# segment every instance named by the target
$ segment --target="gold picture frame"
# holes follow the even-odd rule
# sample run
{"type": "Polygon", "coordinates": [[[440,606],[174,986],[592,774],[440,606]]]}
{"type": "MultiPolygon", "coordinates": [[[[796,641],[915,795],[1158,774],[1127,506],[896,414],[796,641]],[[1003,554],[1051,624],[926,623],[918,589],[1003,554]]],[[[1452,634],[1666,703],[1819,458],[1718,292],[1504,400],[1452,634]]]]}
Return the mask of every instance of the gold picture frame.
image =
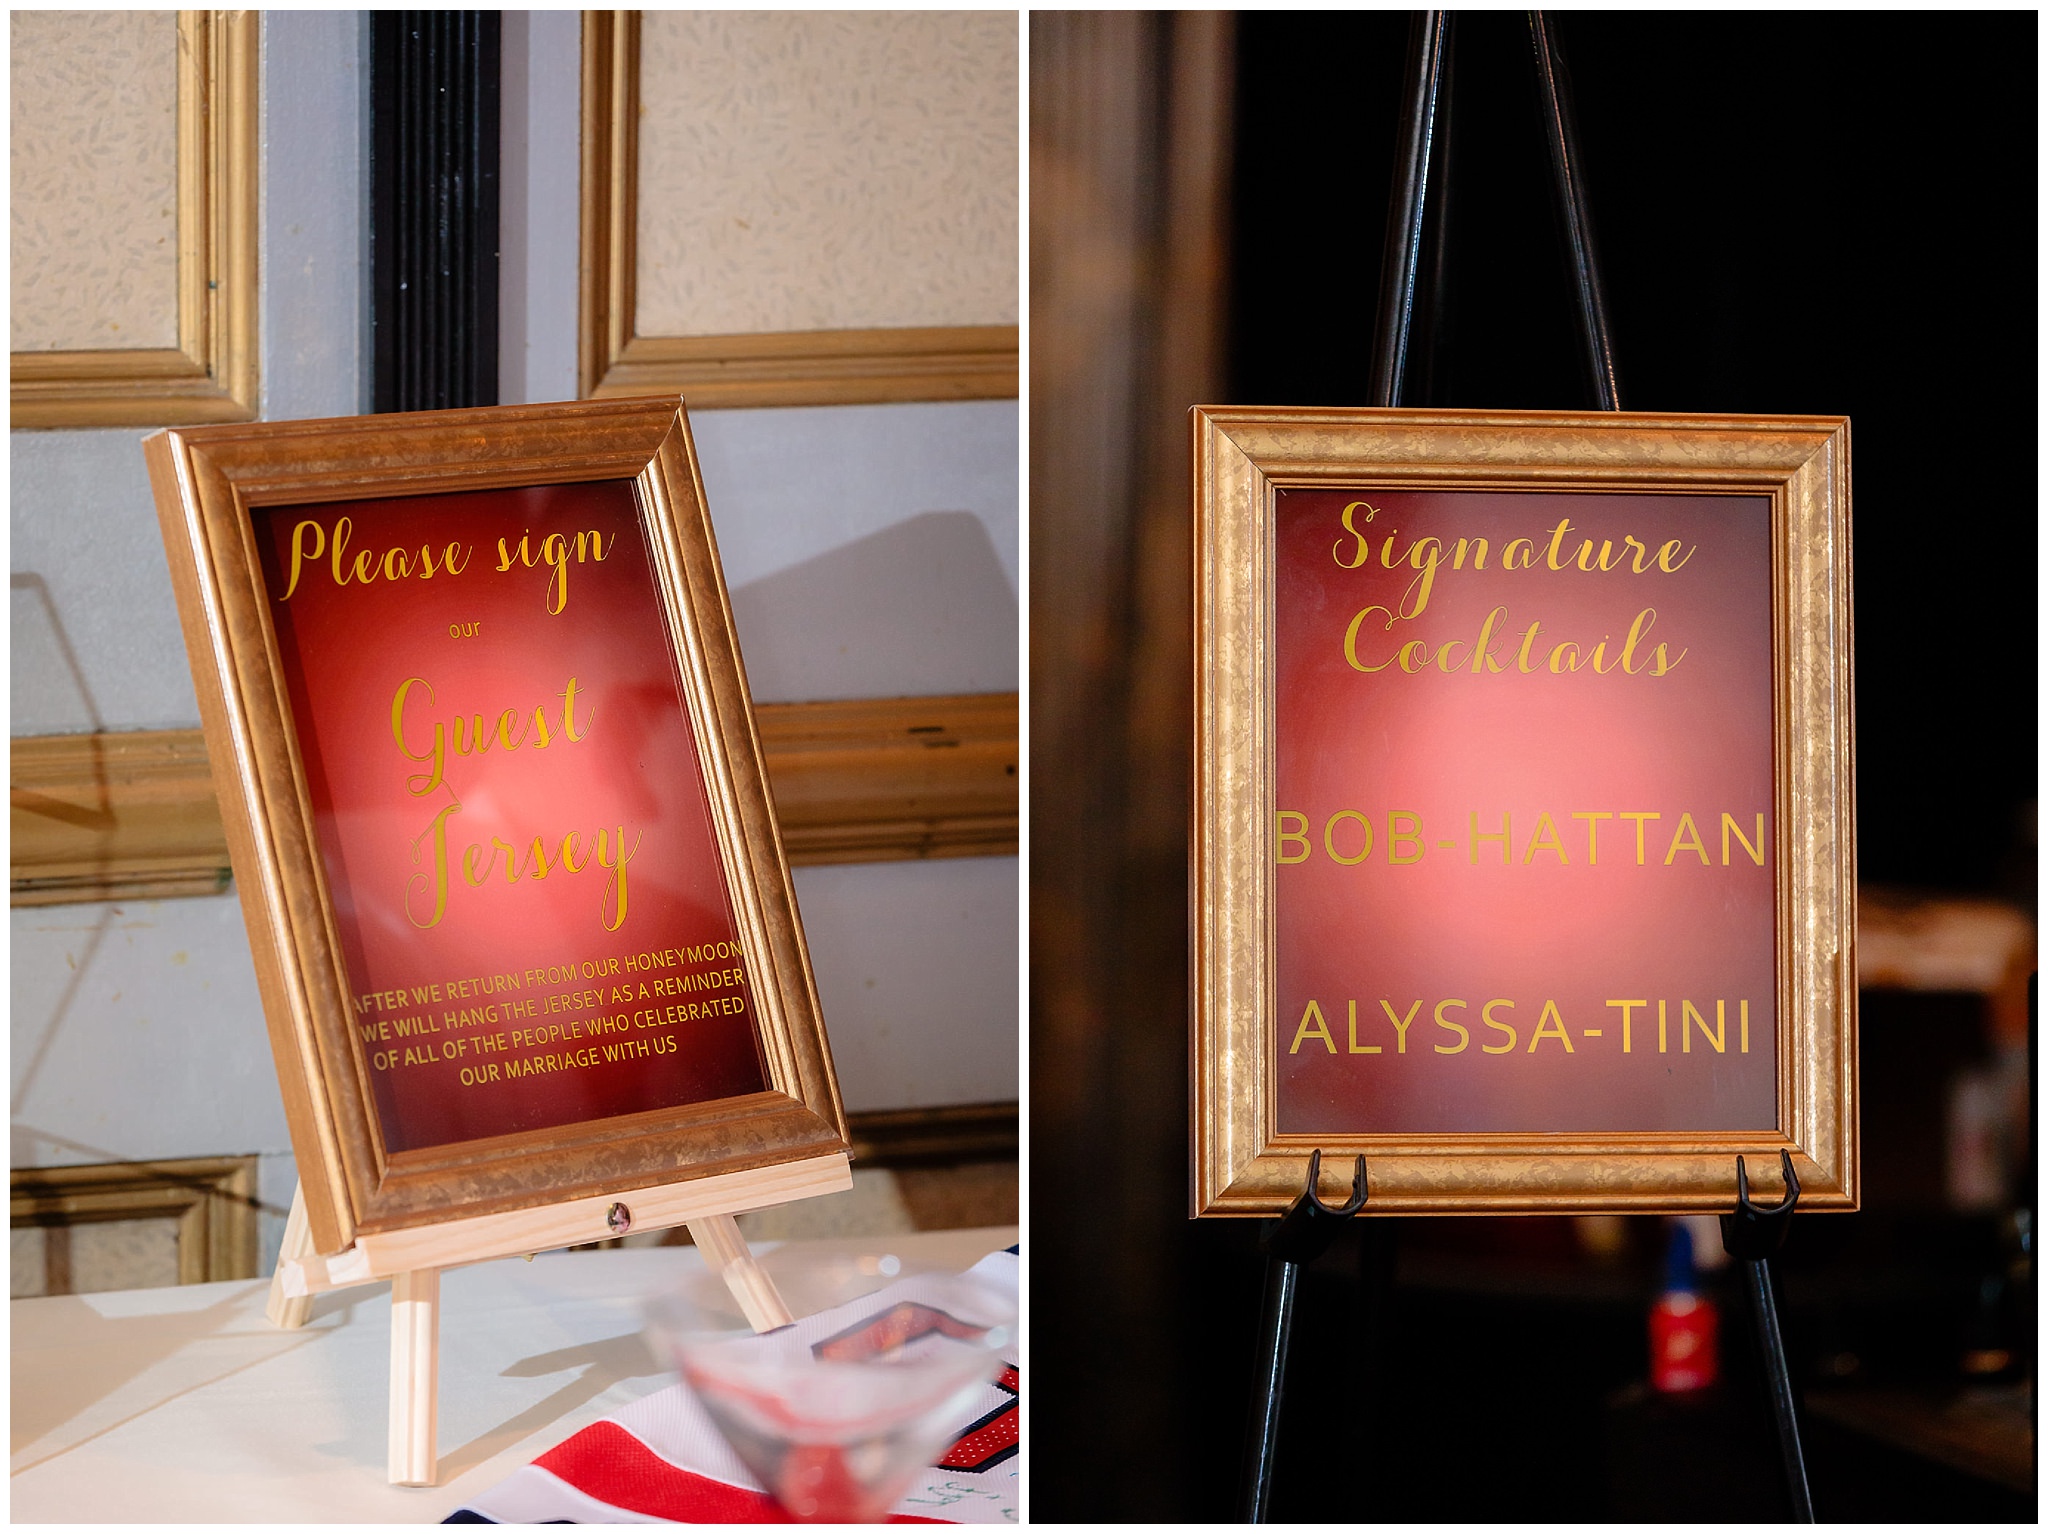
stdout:
{"type": "Polygon", "coordinates": [[[1357,1154],[1367,1161],[1370,1213],[1684,1212],[1732,1209],[1739,1154],[1760,1197],[1777,1195],[1780,1150],[1790,1152],[1804,1210],[1857,1207],[1855,865],[1847,421],[1840,418],[1198,407],[1193,413],[1195,769],[1192,862],[1192,1208],[1195,1216],[1281,1213],[1302,1193],[1312,1152],[1322,1152],[1324,1195],[1341,1201],[1357,1154]],[[1769,501],[1777,1040],[1774,1133],[1284,1134],[1278,1131],[1275,966],[1275,493],[1287,489],[1361,485],[1404,489],[1765,496],[1769,501]]]}
{"type": "Polygon", "coordinates": [[[259,14],[241,11],[182,11],[178,13],[177,162],[177,347],[16,352],[11,355],[11,425],[17,429],[175,425],[252,420],[258,408],[259,14]]]}
{"type": "Polygon", "coordinates": [[[640,108],[640,12],[587,11],[582,17],[581,282],[579,309],[579,393],[589,399],[683,391],[698,408],[911,402],[1014,398],[1018,395],[1019,330],[1016,325],[909,327],[681,337],[640,335],[635,328],[638,143],[640,108]]]}
{"type": "Polygon", "coordinates": [[[687,421],[671,399],[526,406],[164,431],[144,442],[283,1096],[314,1251],[355,1247],[394,1272],[606,1236],[608,1200],[632,1189],[638,1228],[749,1208],[848,1186],[848,1136],[687,421]],[[372,1095],[366,1048],[355,1039],[335,898],[315,835],[313,801],[251,514],[262,508],[630,480],[687,717],[701,763],[711,826],[751,984],[765,1092],[409,1150],[387,1151],[372,1095]],[[554,1209],[552,1224],[523,1216],[554,1209]]]}

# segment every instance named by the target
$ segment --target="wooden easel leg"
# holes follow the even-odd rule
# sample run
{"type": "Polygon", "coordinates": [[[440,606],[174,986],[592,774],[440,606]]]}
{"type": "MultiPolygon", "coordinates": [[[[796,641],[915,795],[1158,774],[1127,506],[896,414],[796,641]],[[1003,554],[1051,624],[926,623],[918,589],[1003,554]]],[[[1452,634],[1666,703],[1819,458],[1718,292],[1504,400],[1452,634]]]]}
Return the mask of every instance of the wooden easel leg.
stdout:
{"type": "Polygon", "coordinates": [[[793,1318],[767,1273],[758,1265],[731,1215],[718,1215],[686,1222],[694,1242],[712,1270],[723,1278],[750,1325],[759,1333],[792,1323],[793,1318]]]}
{"type": "Polygon", "coordinates": [[[304,1326],[309,1319],[312,1306],[312,1296],[290,1297],[283,1290],[283,1276],[285,1263],[313,1256],[312,1243],[302,1187],[295,1185],[294,1195],[283,1238],[278,1265],[272,1280],[265,1314],[272,1324],[282,1329],[294,1329],[304,1326]]]}
{"type": "Polygon", "coordinates": [[[439,1269],[428,1269],[394,1276],[392,1294],[390,1401],[388,1481],[394,1485],[431,1486],[435,1480],[437,1392],[439,1269]]]}

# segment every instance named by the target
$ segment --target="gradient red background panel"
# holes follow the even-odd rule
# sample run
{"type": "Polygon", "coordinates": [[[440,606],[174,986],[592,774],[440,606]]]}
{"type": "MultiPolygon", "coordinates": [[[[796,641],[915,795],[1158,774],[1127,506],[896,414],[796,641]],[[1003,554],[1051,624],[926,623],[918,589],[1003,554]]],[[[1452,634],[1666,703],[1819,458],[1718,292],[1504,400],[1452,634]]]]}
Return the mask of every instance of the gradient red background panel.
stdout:
{"type": "Polygon", "coordinates": [[[734,1096],[764,1089],[753,1007],[698,761],[629,480],[258,510],[255,528],[352,995],[350,1004],[388,1149],[405,1150],[734,1096]],[[444,831],[446,896],[436,898],[436,818],[444,831]],[[623,919],[611,868],[626,847],[623,919]],[[443,738],[443,781],[432,784],[435,731],[443,738]],[[394,734],[394,699],[408,688],[394,734]]]}
{"type": "Polygon", "coordinates": [[[1317,490],[1278,493],[1276,537],[1277,1048],[1279,1129],[1286,1133],[1766,1131],[1777,1123],[1769,501],[1759,497],[1317,490]],[[1424,600],[1421,582],[1433,537],[1442,551],[1424,600]]]}

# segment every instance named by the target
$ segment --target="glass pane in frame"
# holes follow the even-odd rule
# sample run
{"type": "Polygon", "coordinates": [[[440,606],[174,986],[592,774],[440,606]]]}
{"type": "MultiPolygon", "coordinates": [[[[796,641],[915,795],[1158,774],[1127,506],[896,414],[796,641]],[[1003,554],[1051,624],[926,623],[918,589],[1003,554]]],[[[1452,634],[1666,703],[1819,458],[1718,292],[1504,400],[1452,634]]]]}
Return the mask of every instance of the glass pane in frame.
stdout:
{"type": "Polygon", "coordinates": [[[1770,500],[1762,496],[1359,489],[1277,489],[1274,560],[1276,1130],[1283,1134],[1770,1132],[1778,1116],[1770,500]]]}
{"type": "Polygon", "coordinates": [[[749,1094],[767,1084],[750,984],[632,481],[613,481],[257,509],[253,524],[349,982],[349,1007],[388,1151],[403,1151],[749,1094]]]}

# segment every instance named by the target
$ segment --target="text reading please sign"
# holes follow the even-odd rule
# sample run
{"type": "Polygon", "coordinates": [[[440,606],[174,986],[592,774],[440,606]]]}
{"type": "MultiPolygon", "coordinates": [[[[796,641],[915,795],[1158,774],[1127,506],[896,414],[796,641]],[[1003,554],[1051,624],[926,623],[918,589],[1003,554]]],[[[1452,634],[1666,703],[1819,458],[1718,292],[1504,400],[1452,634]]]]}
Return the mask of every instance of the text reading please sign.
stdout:
{"type": "Polygon", "coordinates": [[[266,581],[350,985],[350,1004],[388,1148],[401,1151],[762,1091],[748,975],[630,481],[280,508],[257,517],[266,581]]]}
{"type": "Polygon", "coordinates": [[[1276,494],[1276,989],[1280,1133],[1748,1131],[1776,1123],[1770,503],[1762,497],[1386,491],[1283,490],[1276,494]]]}

